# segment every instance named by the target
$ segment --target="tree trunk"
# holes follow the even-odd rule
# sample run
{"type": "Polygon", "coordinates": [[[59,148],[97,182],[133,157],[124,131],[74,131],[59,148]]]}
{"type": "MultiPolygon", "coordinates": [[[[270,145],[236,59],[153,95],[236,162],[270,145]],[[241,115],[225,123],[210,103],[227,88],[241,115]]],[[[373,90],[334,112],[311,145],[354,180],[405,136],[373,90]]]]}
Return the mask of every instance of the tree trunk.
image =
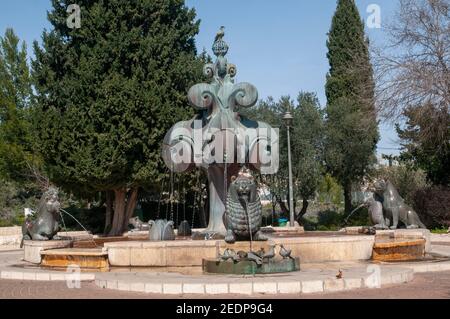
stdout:
{"type": "MultiPolygon", "coordinates": [[[[203,195],[203,190],[200,191],[200,196],[195,196],[195,198],[198,198],[197,207],[199,208],[198,210],[199,218],[200,228],[206,228],[208,224],[209,216],[209,202],[207,199],[203,204],[203,199],[202,201],[203,195]]],[[[208,199],[209,197],[209,187],[206,187],[207,197],[208,199]]]]}
{"type": "Polygon", "coordinates": [[[288,208],[279,195],[276,195],[276,199],[279,205],[283,215],[288,216],[289,216],[289,210],[288,208]]]}
{"type": "Polygon", "coordinates": [[[344,197],[345,209],[345,213],[348,214],[352,211],[352,207],[351,188],[351,183],[346,183],[343,185],[344,191],[344,197]]]}
{"type": "Polygon", "coordinates": [[[113,191],[108,190],[105,192],[106,198],[106,204],[105,202],[106,208],[106,215],[105,220],[104,235],[108,235],[107,234],[109,231],[111,226],[111,222],[113,214],[113,207],[114,195],[113,191]]]}
{"type": "Polygon", "coordinates": [[[302,217],[306,214],[309,204],[308,200],[304,198],[303,201],[302,209],[301,210],[297,216],[297,218],[296,219],[299,224],[300,225],[301,225],[302,217]]]}
{"type": "Polygon", "coordinates": [[[137,205],[138,191],[139,187],[133,187],[129,192],[126,205],[125,214],[125,218],[123,221],[122,232],[127,230],[129,221],[129,219],[133,217],[133,214],[137,205]]]}
{"type": "Polygon", "coordinates": [[[109,233],[109,236],[118,236],[122,234],[122,230],[125,216],[126,200],[126,196],[127,192],[125,188],[120,188],[122,189],[118,189],[114,190],[115,197],[114,200],[114,213],[113,218],[112,227],[109,233]]]}

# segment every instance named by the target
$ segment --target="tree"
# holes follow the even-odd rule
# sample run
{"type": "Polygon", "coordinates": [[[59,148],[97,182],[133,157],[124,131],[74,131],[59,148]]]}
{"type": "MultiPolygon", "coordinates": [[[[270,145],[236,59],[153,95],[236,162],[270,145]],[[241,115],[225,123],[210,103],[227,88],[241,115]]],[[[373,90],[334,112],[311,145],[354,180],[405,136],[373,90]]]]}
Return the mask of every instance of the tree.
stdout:
{"type": "MultiPolygon", "coordinates": [[[[400,0],[393,22],[385,26],[388,33],[388,43],[383,45],[383,50],[377,48],[374,52],[377,85],[376,89],[378,106],[384,116],[389,119],[395,119],[402,115],[405,108],[431,105],[436,108],[445,109],[449,113],[450,107],[450,5],[449,0],[400,0]]],[[[448,128],[444,125],[443,132],[448,128]]],[[[423,116],[427,116],[425,109],[423,116]]]]}
{"type": "Polygon", "coordinates": [[[35,121],[40,147],[50,178],[63,188],[84,192],[106,191],[107,212],[113,217],[111,221],[107,213],[106,228],[111,228],[109,235],[119,235],[126,229],[128,222],[134,211],[140,186],[158,191],[166,169],[160,155],[161,145],[165,133],[177,121],[188,118],[193,114],[186,97],[187,89],[201,77],[201,62],[197,59],[194,37],[198,32],[200,22],[195,20],[195,11],[186,7],[183,0],[143,0],[135,1],[107,0],[95,1],[81,0],[77,2],[81,10],[81,28],[69,28],[66,24],[67,15],[66,10],[71,1],[52,0],[53,7],[48,16],[53,30],[43,32],[43,48],[34,43],[36,59],[32,62],[38,100],[35,121]]]}
{"type": "Polygon", "coordinates": [[[403,149],[401,157],[425,171],[429,180],[436,184],[449,185],[450,181],[449,165],[450,161],[450,30],[450,4],[448,0],[400,0],[399,7],[391,24],[386,26],[389,36],[388,45],[382,50],[375,50],[377,82],[377,98],[378,106],[385,118],[392,121],[401,120],[402,124],[397,124],[397,130],[402,141],[403,149]]]}
{"type": "Polygon", "coordinates": [[[326,163],[329,171],[339,182],[344,189],[345,209],[349,214],[352,205],[351,198],[352,184],[358,182],[366,175],[367,171],[374,160],[374,152],[379,138],[374,99],[374,83],[368,48],[369,44],[364,33],[364,24],[360,16],[354,0],[339,0],[336,11],[334,15],[327,45],[329,51],[327,55],[330,63],[330,70],[327,76],[326,89],[327,102],[326,113],[326,134],[324,146],[326,163]]]}
{"type": "Polygon", "coordinates": [[[24,42],[20,45],[19,40],[12,29],[7,29],[5,33],[4,37],[0,37],[0,177],[10,180],[21,181],[26,177],[27,171],[27,166],[33,161],[32,136],[30,129],[30,124],[28,115],[31,102],[31,82],[29,68],[27,62],[26,46],[24,42]]]}
{"type": "Polygon", "coordinates": [[[300,92],[297,99],[298,103],[293,113],[294,120],[293,122],[292,141],[293,173],[295,180],[295,188],[296,192],[303,201],[303,205],[301,211],[297,214],[296,218],[299,223],[306,212],[309,204],[308,200],[314,197],[317,189],[322,177],[322,165],[323,121],[323,117],[318,98],[315,93],[305,92],[300,92]]]}
{"type": "Polygon", "coordinates": [[[401,140],[403,150],[400,156],[400,159],[416,168],[420,168],[426,172],[427,179],[436,185],[450,186],[450,113],[444,110],[435,108],[433,105],[429,105],[416,108],[408,108],[403,112],[407,120],[403,128],[397,125],[397,132],[401,140]],[[446,131],[441,130],[446,126],[446,131]],[[424,135],[424,131],[429,131],[425,134],[424,135]]]}
{"type": "Polygon", "coordinates": [[[297,104],[288,96],[282,96],[277,103],[270,96],[267,100],[261,101],[255,109],[245,110],[245,115],[254,120],[263,121],[280,130],[279,142],[280,146],[280,168],[278,174],[263,176],[261,181],[270,187],[271,193],[275,198],[274,203],[278,203],[284,216],[289,216],[289,209],[282,199],[288,199],[288,170],[287,147],[287,134],[286,127],[282,121],[282,117],[287,110],[291,111],[294,118],[291,137],[291,148],[293,163],[294,203],[301,199],[303,200],[303,205],[301,211],[296,216],[297,221],[300,222],[308,207],[308,200],[314,196],[322,175],[322,143],[323,139],[322,128],[323,124],[321,119],[323,118],[318,99],[315,93],[307,92],[300,92],[297,99],[297,104]]]}

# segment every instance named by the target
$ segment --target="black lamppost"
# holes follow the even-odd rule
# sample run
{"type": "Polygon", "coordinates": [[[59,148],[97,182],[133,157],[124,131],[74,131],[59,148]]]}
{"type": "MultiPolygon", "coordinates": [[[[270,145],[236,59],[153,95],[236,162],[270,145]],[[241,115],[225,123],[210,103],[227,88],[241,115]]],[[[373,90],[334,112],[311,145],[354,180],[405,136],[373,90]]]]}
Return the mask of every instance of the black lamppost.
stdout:
{"type": "Polygon", "coordinates": [[[293,123],[293,117],[289,109],[284,113],[283,120],[287,128],[287,132],[288,152],[288,167],[289,173],[288,171],[289,179],[289,200],[290,222],[290,227],[294,227],[295,223],[294,205],[293,200],[293,187],[292,166],[291,157],[290,134],[290,129],[293,123]]]}

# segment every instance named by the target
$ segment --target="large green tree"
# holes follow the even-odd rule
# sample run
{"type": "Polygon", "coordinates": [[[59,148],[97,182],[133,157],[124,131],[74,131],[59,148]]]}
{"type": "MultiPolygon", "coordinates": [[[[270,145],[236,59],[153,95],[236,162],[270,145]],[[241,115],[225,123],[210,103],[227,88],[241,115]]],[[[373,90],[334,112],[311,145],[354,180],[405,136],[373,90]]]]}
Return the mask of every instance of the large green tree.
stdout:
{"type": "Polygon", "coordinates": [[[31,129],[29,119],[29,108],[32,100],[31,95],[32,91],[29,67],[27,63],[27,57],[26,46],[23,41],[21,45],[19,39],[12,29],[7,29],[5,33],[4,37],[0,37],[0,177],[9,180],[21,181],[25,179],[28,171],[28,166],[33,164],[32,139],[31,129]]]}
{"type": "Polygon", "coordinates": [[[303,199],[302,209],[295,215],[299,224],[308,207],[308,200],[314,197],[323,174],[322,152],[323,136],[323,114],[316,94],[311,92],[300,92],[297,98],[297,104],[288,96],[282,96],[278,102],[271,97],[260,102],[255,108],[245,111],[245,115],[255,120],[263,121],[280,130],[279,142],[280,168],[278,174],[263,176],[263,182],[269,186],[274,199],[273,203],[278,203],[284,215],[289,216],[289,209],[283,200],[288,198],[288,167],[287,144],[287,131],[282,119],[284,114],[287,110],[291,111],[293,118],[293,126],[291,130],[291,144],[294,191],[294,203],[303,199]]]}
{"type": "Polygon", "coordinates": [[[374,159],[374,153],[378,139],[378,125],[374,103],[374,85],[372,68],[368,51],[369,44],[364,32],[364,25],[357,8],[354,0],[338,0],[327,43],[330,68],[326,84],[326,94],[327,98],[326,119],[325,158],[329,172],[343,185],[346,212],[351,211],[351,190],[354,183],[360,181],[365,175],[374,159]]]}
{"type": "Polygon", "coordinates": [[[35,119],[38,132],[40,149],[52,181],[68,189],[86,192],[107,191],[107,224],[111,222],[109,235],[118,235],[125,229],[135,208],[139,188],[143,186],[158,190],[165,168],[160,156],[161,144],[166,131],[176,122],[189,116],[191,109],[188,105],[186,96],[187,90],[200,76],[201,66],[196,55],[194,36],[198,33],[199,27],[194,10],[186,7],[183,0],[147,0],[125,1],[121,0],[77,1],[81,11],[81,28],[68,28],[66,8],[72,1],[52,0],[53,7],[48,16],[52,29],[43,33],[43,47],[34,44],[36,59],[33,63],[34,76],[38,95],[38,106],[35,119]]]}
{"type": "Polygon", "coordinates": [[[403,150],[399,158],[414,167],[424,170],[429,181],[436,185],[450,186],[450,114],[446,108],[438,108],[431,104],[418,107],[410,107],[404,110],[404,114],[406,121],[404,127],[397,126],[397,131],[400,138],[403,150]]]}
{"type": "Polygon", "coordinates": [[[306,213],[309,204],[308,200],[315,197],[317,189],[321,180],[323,172],[323,154],[322,150],[323,144],[323,116],[319,101],[315,93],[305,92],[300,92],[297,101],[297,105],[293,113],[294,121],[292,135],[293,167],[293,173],[296,181],[295,186],[295,190],[303,202],[302,209],[297,215],[297,219],[300,223],[302,216],[306,213]]]}

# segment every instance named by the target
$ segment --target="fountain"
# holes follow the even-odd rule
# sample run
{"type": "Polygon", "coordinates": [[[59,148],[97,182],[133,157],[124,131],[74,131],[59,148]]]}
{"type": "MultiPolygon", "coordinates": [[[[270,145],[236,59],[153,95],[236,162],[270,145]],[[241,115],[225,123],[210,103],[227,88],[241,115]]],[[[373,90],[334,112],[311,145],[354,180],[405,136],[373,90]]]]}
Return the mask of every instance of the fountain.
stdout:
{"type": "MultiPolygon", "coordinates": [[[[275,174],[278,169],[278,133],[266,123],[254,121],[241,116],[238,112],[239,108],[246,108],[254,106],[258,99],[257,89],[249,83],[233,83],[236,72],[236,66],[228,63],[226,57],[229,47],[223,39],[225,34],[223,26],[216,36],[212,49],[217,59],[215,63],[205,65],[204,74],[212,80],[209,84],[203,83],[195,85],[189,90],[188,97],[190,104],[200,112],[192,119],[175,124],[165,136],[163,150],[163,159],[172,172],[186,172],[198,167],[206,172],[209,185],[209,203],[210,215],[208,227],[203,231],[194,233],[191,238],[199,240],[210,240],[225,239],[226,243],[233,244],[237,241],[249,241],[249,251],[239,251],[241,258],[225,258],[205,259],[203,263],[205,272],[246,273],[252,269],[252,273],[259,272],[283,271],[286,267],[291,271],[298,270],[298,259],[288,257],[289,262],[271,262],[272,267],[259,267],[265,264],[262,257],[253,251],[252,241],[268,241],[260,230],[262,218],[260,200],[250,170],[259,171],[264,174],[275,174]],[[254,262],[258,269],[253,269],[254,262]]],[[[235,251],[228,248],[227,252],[235,251]]]]}
{"type": "MultiPolygon", "coordinates": [[[[170,186],[169,201],[165,213],[161,211],[162,194],[160,195],[156,220],[145,225],[137,219],[132,221],[137,229],[127,237],[105,238],[91,238],[87,240],[25,240],[25,260],[48,267],[59,268],[72,264],[88,269],[106,270],[110,267],[123,267],[130,269],[137,267],[168,269],[175,267],[195,267],[207,274],[265,274],[298,271],[303,263],[341,262],[377,259],[375,254],[384,255],[386,241],[380,240],[379,232],[393,232],[396,239],[392,242],[399,243],[399,230],[377,230],[377,235],[360,233],[353,234],[349,231],[339,232],[290,232],[283,228],[271,228],[272,232],[263,232],[262,224],[261,203],[253,176],[256,171],[262,174],[275,174],[278,169],[278,132],[265,123],[253,121],[240,115],[239,109],[254,106],[258,98],[257,88],[248,83],[233,83],[237,67],[226,60],[228,46],[223,39],[223,28],[217,35],[213,45],[213,51],[217,58],[216,63],[204,65],[204,73],[211,81],[195,85],[189,90],[188,97],[190,104],[199,112],[193,119],[175,124],[168,132],[163,142],[162,157],[168,168],[168,181],[163,181],[163,190],[165,184],[170,186]],[[209,221],[206,229],[190,229],[184,206],[181,215],[179,204],[186,201],[186,190],[180,191],[180,174],[196,169],[203,170],[208,178],[209,196],[209,221]],[[175,196],[178,205],[174,210],[175,196]],[[34,256],[28,256],[31,250],[34,256]],[[173,229],[179,224],[178,230],[173,229]],[[183,220],[180,224],[180,214],[183,220]]],[[[399,198],[385,207],[386,200],[377,201],[371,209],[373,219],[380,228],[386,228],[387,218],[392,220],[391,227],[400,221],[411,228],[422,225],[415,214],[399,198]],[[398,204],[400,210],[392,211],[392,204],[398,204]]],[[[27,238],[37,239],[33,224],[29,223],[24,227],[27,238]]],[[[423,243],[420,239],[421,230],[408,230],[420,234],[413,238],[419,255],[423,243]]],[[[387,183],[379,183],[379,193],[385,187],[390,194],[396,195],[387,183]]],[[[60,213],[68,213],[58,209],[51,210],[51,215],[56,221],[60,213]]],[[[52,239],[56,233],[52,227],[48,239],[52,239]]],[[[194,210],[199,209],[194,202],[194,210]]]]}

